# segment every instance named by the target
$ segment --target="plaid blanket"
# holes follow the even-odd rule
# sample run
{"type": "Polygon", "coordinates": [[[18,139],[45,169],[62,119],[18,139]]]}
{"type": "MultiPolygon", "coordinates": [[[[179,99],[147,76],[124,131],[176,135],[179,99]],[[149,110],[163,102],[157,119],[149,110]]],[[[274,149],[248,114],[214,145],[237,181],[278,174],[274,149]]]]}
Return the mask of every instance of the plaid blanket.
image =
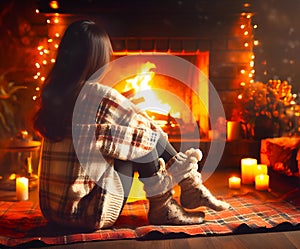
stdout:
{"type": "Polygon", "coordinates": [[[79,231],[63,228],[53,227],[44,219],[38,206],[30,202],[0,202],[0,244],[7,246],[15,246],[26,243],[42,243],[52,245],[76,243],[74,242],[126,239],[165,238],[169,236],[177,237],[197,235],[199,236],[216,235],[221,235],[254,231],[266,231],[275,229],[280,227],[280,229],[293,230],[300,229],[300,206],[281,200],[276,200],[262,201],[255,192],[240,196],[234,196],[223,199],[231,204],[232,208],[226,211],[218,212],[202,207],[201,208],[206,214],[204,223],[199,225],[179,226],[159,226],[149,225],[147,219],[148,201],[142,200],[126,204],[119,218],[113,228],[88,232],[79,231]]]}

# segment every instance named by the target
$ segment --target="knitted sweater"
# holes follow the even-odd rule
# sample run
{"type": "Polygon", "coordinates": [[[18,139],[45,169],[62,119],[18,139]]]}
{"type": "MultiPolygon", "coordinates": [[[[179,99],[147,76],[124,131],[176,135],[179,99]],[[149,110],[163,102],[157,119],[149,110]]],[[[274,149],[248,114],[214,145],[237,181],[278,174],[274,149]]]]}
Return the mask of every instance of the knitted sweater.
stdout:
{"type": "Polygon", "coordinates": [[[114,168],[114,159],[131,160],[144,156],[155,148],[160,135],[167,136],[146,114],[142,112],[125,97],[112,88],[96,83],[87,83],[78,98],[74,110],[73,116],[72,131],[62,141],[54,142],[45,139],[43,145],[42,163],[40,170],[40,183],[39,187],[40,207],[45,217],[50,221],[66,226],[90,229],[98,229],[112,226],[120,214],[124,198],[123,190],[120,179],[114,168]]]}

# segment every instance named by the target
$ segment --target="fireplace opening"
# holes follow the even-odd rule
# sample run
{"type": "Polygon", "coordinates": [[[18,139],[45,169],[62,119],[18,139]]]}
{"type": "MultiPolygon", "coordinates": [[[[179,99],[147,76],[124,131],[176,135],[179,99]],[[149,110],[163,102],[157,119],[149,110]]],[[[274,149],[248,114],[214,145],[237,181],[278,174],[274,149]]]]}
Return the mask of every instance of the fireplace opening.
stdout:
{"type": "MultiPolygon", "coordinates": [[[[179,53],[173,53],[169,52],[165,53],[145,52],[130,52],[115,52],[113,58],[116,60],[124,56],[139,55],[134,61],[134,65],[129,65],[134,68],[135,73],[117,82],[113,87],[127,97],[150,116],[168,135],[170,139],[187,138],[197,138],[207,136],[209,127],[208,93],[209,89],[208,75],[209,69],[209,52],[203,52],[197,51],[184,53],[184,51],[179,53]],[[151,60],[150,55],[160,56],[169,55],[179,57],[187,62],[190,66],[187,73],[188,77],[185,83],[169,75],[164,75],[160,73],[159,67],[167,67],[171,70],[181,70],[180,68],[172,69],[172,65],[163,65],[151,60]],[[199,69],[201,74],[194,72],[199,69]]],[[[122,75],[122,69],[117,73],[122,75]]]]}

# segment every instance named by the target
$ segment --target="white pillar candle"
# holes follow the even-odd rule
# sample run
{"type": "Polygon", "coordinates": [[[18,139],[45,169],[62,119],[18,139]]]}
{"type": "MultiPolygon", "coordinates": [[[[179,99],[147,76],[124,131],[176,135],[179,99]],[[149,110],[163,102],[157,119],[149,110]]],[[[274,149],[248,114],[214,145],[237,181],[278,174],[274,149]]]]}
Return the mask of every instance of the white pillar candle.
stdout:
{"type": "Polygon", "coordinates": [[[244,158],[242,159],[241,160],[241,167],[242,183],[245,184],[252,184],[254,181],[254,172],[257,165],[257,159],[251,158],[244,158]]]}
{"type": "Polygon", "coordinates": [[[232,141],[232,140],[236,140],[240,139],[240,131],[241,133],[240,126],[240,122],[236,121],[227,121],[227,140],[232,141]]]}
{"type": "Polygon", "coordinates": [[[20,177],[16,178],[16,196],[17,200],[22,201],[28,200],[29,193],[28,188],[28,178],[24,177],[20,177]]]}
{"type": "Polygon", "coordinates": [[[263,174],[263,175],[267,175],[268,173],[268,168],[266,164],[258,164],[256,167],[254,174],[255,172],[255,176],[263,174]]]}
{"type": "Polygon", "coordinates": [[[258,174],[255,178],[255,189],[258,190],[267,190],[269,187],[269,175],[263,174],[259,175],[258,174]]]}
{"type": "Polygon", "coordinates": [[[241,185],[241,178],[233,176],[234,177],[230,177],[229,180],[229,188],[232,189],[239,189],[241,185]]]}

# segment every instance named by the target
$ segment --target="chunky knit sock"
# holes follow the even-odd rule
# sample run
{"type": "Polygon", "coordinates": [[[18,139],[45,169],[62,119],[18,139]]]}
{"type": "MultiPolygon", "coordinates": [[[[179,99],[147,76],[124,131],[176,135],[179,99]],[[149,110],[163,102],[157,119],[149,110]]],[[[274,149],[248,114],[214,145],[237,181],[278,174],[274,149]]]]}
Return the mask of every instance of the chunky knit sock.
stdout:
{"type": "Polygon", "coordinates": [[[218,211],[224,210],[229,208],[229,204],[219,200],[217,200],[203,184],[201,179],[201,175],[198,171],[198,163],[202,158],[202,152],[198,149],[191,148],[184,153],[180,152],[167,162],[166,166],[168,173],[172,175],[173,181],[178,184],[181,188],[181,194],[180,199],[181,205],[185,208],[193,209],[202,206],[206,206],[218,211]]]}
{"type": "Polygon", "coordinates": [[[192,170],[197,170],[198,168],[198,161],[200,161],[202,157],[202,152],[198,149],[190,149],[184,153],[180,152],[178,153],[169,160],[166,164],[166,168],[169,174],[172,175],[172,178],[175,183],[178,183],[185,179],[192,170]]]}
{"type": "MultiPolygon", "coordinates": [[[[191,209],[196,208],[200,206],[206,206],[217,211],[228,209],[231,206],[227,203],[222,201],[215,198],[207,188],[203,185],[201,175],[198,171],[198,167],[197,162],[194,168],[192,166],[190,172],[185,174],[185,178],[179,184],[181,191],[180,202],[183,207],[191,209]]],[[[193,149],[193,148],[184,153],[189,157],[194,158],[198,163],[202,158],[202,153],[199,153],[199,149],[193,149]]]]}
{"type": "Polygon", "coordinates": [[[149,197],[149,208],[148,217],[149,223],[159,225],[181,225],[198,224],[203,223],[204,213],[202,212],[188,212],[183,209],[177,202],[177,201],[173,199],[171,191],[167,191],[169,192],[153,197],[149,197]]]}
{"type": "Polygon", "coordinates": [[[139,178],[144,184],[144,188],[147,197],[149,201],[149,206],[148,219],[150,224],[163,225],[180,225],[195,224],[199,224],[203,222],[204,212],[188,212],[183,209],[172,197],[172,190],[173,184],[171,176],[167,174],[167,172],[165,169],[165,164],[163,160],[159,158],[160,166],[160,170],[156,174],[151,177],[145,178],[139,178]]]}
{"type": "Polygon", "coordinates": [[[202,206],[206,206],[216,211],[220,211],[228,209],[230,206],[229,204],[223,201],[216,199],[211,193],[203,184],[201,180],[201,175],[200,173],[196,171],[192,171],[187,178],[180,182],[179,185],[181,188],[180,202],[182,206],[186,208],[193,209],[202,206]]]}

